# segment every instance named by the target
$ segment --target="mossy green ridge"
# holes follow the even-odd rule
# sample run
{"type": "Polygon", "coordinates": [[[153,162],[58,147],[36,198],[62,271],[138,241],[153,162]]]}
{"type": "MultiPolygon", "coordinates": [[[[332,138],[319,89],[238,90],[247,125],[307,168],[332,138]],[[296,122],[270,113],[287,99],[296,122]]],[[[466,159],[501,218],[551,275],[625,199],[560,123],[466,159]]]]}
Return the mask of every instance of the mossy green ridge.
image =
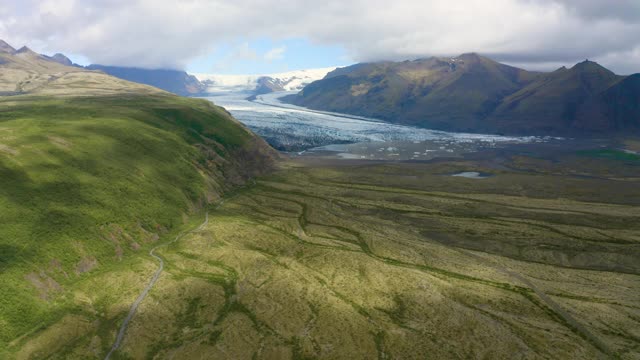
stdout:
{"type": "MultiPolygon", "coordinates": [[[[222,109],[206,101],[156,93],[152,95],[116,94],[105,96],[61,97],[16,96],[0,98],[0,283],[0,358],[11,344],[19,344],[21,338],[79,311],[73,295],[78,283],[113,270],[133,266],[130,257],[146,253],[145,249],[189,226],[192,218],[226,192],[271,168],[275,152],[222,109]]],[[[108,307],[109,297],[100,300],[108,307]]]]}

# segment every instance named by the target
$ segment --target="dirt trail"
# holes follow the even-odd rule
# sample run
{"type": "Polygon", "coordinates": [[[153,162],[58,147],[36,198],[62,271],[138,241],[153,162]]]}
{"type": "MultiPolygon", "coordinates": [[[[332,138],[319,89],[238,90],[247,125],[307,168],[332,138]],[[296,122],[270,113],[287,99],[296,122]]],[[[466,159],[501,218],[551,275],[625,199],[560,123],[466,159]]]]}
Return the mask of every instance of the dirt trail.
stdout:
{"type": "Polygon", "coordinates": [[[133,318],[140,304],[146,297],[150,291],[157,282],[164,269],[164,260],[159,256],[155,254],[155,251],[159,249],[170,245],[176,242],[186,235],[192,233],[202,230],[208,223],[208,211],[205,215],[205,219],[203,223],[195,229],[178,234],[175,239],[169,242],[157,245],[149,251],[149,255],[158,260],[159,262],[159,267],[153,275],[150,281],[132,305],[120,328],[115,342],[108,354],[106,355],[105,360],[108,360],[115,351],[120,347],[121,343],[124,338],[128,325],[133,318]]]}

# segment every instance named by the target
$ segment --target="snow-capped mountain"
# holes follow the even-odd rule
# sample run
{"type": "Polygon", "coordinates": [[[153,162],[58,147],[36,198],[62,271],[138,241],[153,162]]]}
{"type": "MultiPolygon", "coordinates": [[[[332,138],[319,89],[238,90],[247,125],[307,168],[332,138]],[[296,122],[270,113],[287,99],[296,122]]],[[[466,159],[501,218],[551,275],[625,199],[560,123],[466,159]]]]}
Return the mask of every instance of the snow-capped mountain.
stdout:
{"type": "Polygon", "coordinates": [[[206,86],[206,91],[211,93],[215,92],[238,91],[255,91],[259,93],[265,93],[277,91],[289,91],[300,90],[309,83],[324,78],[326,74],[336,69],[336,67],[301,70],[280,73],[259,75],[230,75],[208,74],[199,73],[193,74],[200,82],[206,86]]]}

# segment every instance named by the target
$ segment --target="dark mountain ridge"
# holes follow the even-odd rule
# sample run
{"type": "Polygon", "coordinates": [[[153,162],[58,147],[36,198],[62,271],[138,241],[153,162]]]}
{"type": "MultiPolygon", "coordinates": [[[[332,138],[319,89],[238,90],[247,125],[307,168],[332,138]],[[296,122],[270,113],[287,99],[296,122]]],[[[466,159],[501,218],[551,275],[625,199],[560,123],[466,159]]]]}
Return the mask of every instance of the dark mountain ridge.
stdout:
{"type": "Polygon", "coordinates": [[[585,135],[604,131],[613,132],[639,128],[637,77],[619,76],[594,62],[585,61],[569,69],[562,68],[550,73],[532,72],[496,62],[473,52],[453,58],[432,58],[400,62],[363,63],[335,70],[322,80],[312,83],[297,95],[287,97],[285,101],[314,109],[347,113],[378,118],[391,122],[443,130],[519,134],[554,135],[558,134],[585,135]]]}
{"type": "Polygon", "coordinates": [[[78,65],[73,63],[69,58],[64,55],[60,53],[57,53],[52,56],[42,55],[46,58],[53,61],[66,66],[80,66],[78,65]]]}
{"type": "Polygon", "coordinates": [[[205,86],[194,76],[189,74],[182,70],[162,69],[147,69],[127,67],[109,66],[93,64],[85,67],[90,70],[97,70],[102,71],[110,75],[126,80],[153,86],[179,95],[186,96],[200,94],[205,90],[205,86]]]}
{"type": "Polygon", "coordinates": [[[0,52],[10,53],[14,53],[16,50],[10,45],[9,44],[2,40],[0,40],[0,52]]]}

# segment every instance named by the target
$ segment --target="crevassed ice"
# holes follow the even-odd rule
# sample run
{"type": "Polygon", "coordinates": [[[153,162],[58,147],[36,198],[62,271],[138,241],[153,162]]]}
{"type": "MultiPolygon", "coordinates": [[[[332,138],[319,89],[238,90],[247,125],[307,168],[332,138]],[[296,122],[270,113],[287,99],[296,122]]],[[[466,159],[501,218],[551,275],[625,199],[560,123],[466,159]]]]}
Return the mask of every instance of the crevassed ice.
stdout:
{"type": "Polygon", "coordinates": [[[307,139],[311,145],[315,146],[349,142],[431,141],[437,141],[462,143],[469,142],[488,142],[499,143],[504,142],[517,143],[542,142],[551,139],[547,137],[536,137],[530,136],[522,137],[446,132],[386,123],[378,120],[348,115],[325,112],[318,112],[280,102],[278,98],[296,92],[281,92],[269,94],[260,95],[256,101],[249,101],[245,99],[250,95],[246,93],[228,93],[207,98],[230,111],[234,116],[258,134],[267,138],[277,136],[282,141],[300,142],[304,143],[307,139]]]}

